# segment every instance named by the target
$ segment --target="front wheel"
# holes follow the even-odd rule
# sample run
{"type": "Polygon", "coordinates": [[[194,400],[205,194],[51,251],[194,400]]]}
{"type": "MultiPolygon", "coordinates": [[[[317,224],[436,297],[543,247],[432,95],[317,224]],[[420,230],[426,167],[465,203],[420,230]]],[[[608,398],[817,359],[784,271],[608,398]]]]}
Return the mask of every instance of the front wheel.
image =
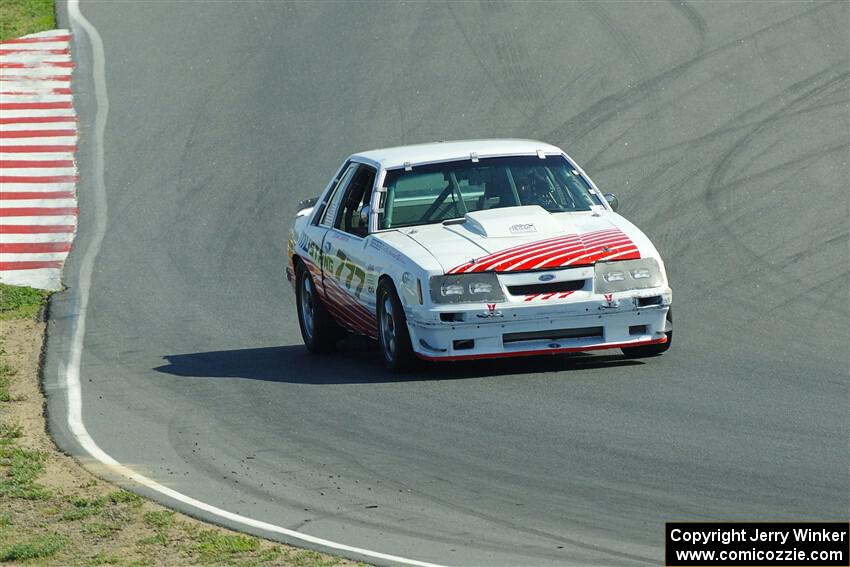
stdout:
{"type": "Polygon", "coordinates": [[[672,343],[673,334],[672,325],[672,306],[667,313],[665,327],[666,342],[661,344],[654,344],[642,346],[621,348],[622,353],[628,358],[640,358],[656,356],[662,354],[668,350],[672,343]]]}
{"type": "Polygon", "coordinates": [[[377,296],[378,340],[386,367],[393,372],[401,372],[412,367],[415,358],[412,348],[404,311],[393,284],[385,279],[378,285],[377,296]]]}

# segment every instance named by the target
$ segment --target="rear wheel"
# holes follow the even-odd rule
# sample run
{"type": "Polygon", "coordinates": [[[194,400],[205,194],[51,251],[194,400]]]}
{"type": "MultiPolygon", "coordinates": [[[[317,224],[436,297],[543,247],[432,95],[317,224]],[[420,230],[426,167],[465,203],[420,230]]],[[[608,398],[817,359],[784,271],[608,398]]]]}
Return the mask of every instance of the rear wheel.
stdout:
{"type": "Polygon", "coordinates": [[[622,353],[629,358],[639,358],[655,356],[662,354],[668,350],[672,343],[673,332],[672,327],[672,306],[667,313],[665,327],[665,334],[667,338],[667,342],[660,344],[656,344],[634,347],[621,348],[622,353]]]}
{"type": "Polygon", "coordinates": [[[332,350],[340,333],[338,327],[327,311],[318,294],[312,277],[309,271],[302,262],[299,262],[296,271],[296,299],[300,329],[304,343],[308,350],[313,353],[320,353],[332,350]]]}
{"type": "Polygon", "coordinates": [[[411,368],[415,360],[415,356],[412,349],[404,311],[395,289],[392,283],[385,279],[378,285],[377,296],[378,340],[386,367],[393,372],[401,372],[411,368]]]}

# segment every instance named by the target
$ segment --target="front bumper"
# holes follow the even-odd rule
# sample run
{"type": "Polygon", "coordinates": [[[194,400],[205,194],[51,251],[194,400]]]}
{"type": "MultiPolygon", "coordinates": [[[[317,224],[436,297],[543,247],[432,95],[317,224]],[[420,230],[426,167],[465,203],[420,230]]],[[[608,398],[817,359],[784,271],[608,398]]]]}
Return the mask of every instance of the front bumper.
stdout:
{"type": "Polygon", "coordinates": [[[453,309],[448,317],[446,308],[420,312],[411,309],[407,316],[412,346],[417,356],[426,360],[441,361],[540,355],[640,346],[666,343],[666,317],[672,301],[672,292],[667,288],[614,294],[609,298],[594,296],[582,299],[531,306],[515,302],[506,302],[495,305],[466,305],[463,310],[453,309]]]}

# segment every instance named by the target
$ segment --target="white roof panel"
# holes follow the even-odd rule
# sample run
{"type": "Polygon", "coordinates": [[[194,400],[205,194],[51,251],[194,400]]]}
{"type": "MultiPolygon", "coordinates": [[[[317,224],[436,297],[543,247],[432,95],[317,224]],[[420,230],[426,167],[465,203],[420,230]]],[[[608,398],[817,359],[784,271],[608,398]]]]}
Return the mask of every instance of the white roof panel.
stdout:
{"type": "Polygon", "coordinates": [[[393,147],[360,152],[351,156],[379,163],[385,169],[400,167],[409,161],[412,165],[464,159],[468,159],[473,152],[480,158],[513,155],[534,155],[540,150],[548,154],[563,152],[560,148],[540,141],[517,139],[488,139],[486,140],[473,140],[451,141],[393,147]]]}

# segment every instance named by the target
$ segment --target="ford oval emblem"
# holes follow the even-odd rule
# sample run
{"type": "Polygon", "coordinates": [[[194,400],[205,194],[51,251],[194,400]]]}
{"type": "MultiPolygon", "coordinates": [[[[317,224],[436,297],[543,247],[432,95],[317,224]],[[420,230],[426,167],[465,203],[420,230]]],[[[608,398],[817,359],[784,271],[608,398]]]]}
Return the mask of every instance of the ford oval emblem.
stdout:
{"type": "Polygon", "coordinates": [[[540,276],[539,277],[539,281],[545,282],[553,280],[556,276],[553,274],[544,274],[540,276]]]}

